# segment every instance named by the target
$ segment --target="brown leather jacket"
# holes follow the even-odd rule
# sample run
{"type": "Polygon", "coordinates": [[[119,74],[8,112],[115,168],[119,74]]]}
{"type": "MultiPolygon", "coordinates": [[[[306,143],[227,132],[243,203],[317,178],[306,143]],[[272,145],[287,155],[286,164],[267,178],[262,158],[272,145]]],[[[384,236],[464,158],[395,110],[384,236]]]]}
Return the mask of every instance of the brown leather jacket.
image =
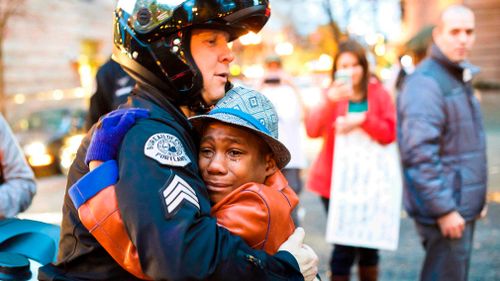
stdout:
{"type": "Polygon", "coordinates": [[[291,213],[298,203],[299,199],[295,193],[289,186],[283,174],[279,171],[267,178],[264,184],[250,183],[245,184],[233,191],[211,208],[211,215],[217,218],[217,223],[227,229],[232,233],[240,237],[250,246],[255,249],[261,249],[270,254],[276,253],[280,245],[293,233],[295,226],[291,217],[291,213]]]}

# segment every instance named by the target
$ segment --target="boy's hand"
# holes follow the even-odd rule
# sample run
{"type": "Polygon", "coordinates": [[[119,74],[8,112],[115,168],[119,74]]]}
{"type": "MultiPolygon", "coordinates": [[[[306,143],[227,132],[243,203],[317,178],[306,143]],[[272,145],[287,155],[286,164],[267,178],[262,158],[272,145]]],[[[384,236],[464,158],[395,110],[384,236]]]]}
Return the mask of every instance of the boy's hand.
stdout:
{"type": "Polygon", "coordinates": [[[315,279],[318,272],[318,264],[319,260],[315,252],[308,245],[302,244],[305,236],[304,228],[298,227],[292,235],[279,247],[278,251],[287,251],[293,255],[299,265],[300,270],[303,276],[305,281],[310,281],[315,279]]]}
{"type": "Polygon", "coordinates": [[[88,165],[90,161],[96,160],[105,161],[116,159],[122,140],[127,132],[135,123],[137,119],[149,117],[149,112],[147,109],[137,108],[125,108],[113,111],[101,118],[94,132],[89,146],[87,152],[85,162],[88,165]]]}

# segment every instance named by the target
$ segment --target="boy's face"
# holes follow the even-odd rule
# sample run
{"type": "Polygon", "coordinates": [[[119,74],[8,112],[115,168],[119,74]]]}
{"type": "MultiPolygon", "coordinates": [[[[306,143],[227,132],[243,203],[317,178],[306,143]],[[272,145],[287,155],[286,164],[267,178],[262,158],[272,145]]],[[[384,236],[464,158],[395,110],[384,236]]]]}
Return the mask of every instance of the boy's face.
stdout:
{"type": "Polygon", "coordinates": [[[234,56],[228,45],[229,35],[227,32],[217,30],[205,29],[196,29],[192,31],[191,42],[191,53],[195,62],[201,73],[203,78],[203,82],[202,97],[208,105],[213,105],[225,95],[225,85],[228,80],[229,74],[229,63],[233,61],[234,56]]]}
{"type": "Polygon", "coordinates": [[[244,184],[249,182],[264,183],[266,178],[274,173],[277,169],[275,161],[268,149],[267,144],[256,135],[242,128],[214,121],[208,124],[203,132],[200,144],[199,161],[200,170],[204,181],[208,189],[210,198],[212,202],[217,203],[232,191],[244,184]]]}

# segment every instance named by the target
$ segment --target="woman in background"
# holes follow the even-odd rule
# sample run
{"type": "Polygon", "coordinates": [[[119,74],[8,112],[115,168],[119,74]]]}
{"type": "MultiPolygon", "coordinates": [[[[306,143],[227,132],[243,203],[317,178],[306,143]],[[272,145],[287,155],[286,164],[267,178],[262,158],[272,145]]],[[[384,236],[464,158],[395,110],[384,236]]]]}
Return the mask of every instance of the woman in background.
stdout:
{"type": "MultiPolygon", "coordinates": [[[[365,50],[360,44],[353,40],[348,40],[340,43],[338,52],[334,58],[332,75],[333,81],[329,88],[324,91],[323,100],[316,108],[309,111],[306,118],[306,126],[307,134],[313,138],[323,138],[323,146],[316,160],[311,167],[307,185],[309,189],[319,195],[328,214],[331,185],[335,138],[335,134],[345,134],[359,127],[376,141],[382,144],[387,144],[395,141],[396,131],[396,122],[394,105],[390,96],[379,81],[370,74],[365,50]],[[355,112],[358,114],[346,114],[355,112]]],[[[361,281],[377,280],[379,259],[378,250],[335,244],[330,262],[331,280],[349,280],[351,268],[356,259],[359,267],[359,277],[361,281]]]]}

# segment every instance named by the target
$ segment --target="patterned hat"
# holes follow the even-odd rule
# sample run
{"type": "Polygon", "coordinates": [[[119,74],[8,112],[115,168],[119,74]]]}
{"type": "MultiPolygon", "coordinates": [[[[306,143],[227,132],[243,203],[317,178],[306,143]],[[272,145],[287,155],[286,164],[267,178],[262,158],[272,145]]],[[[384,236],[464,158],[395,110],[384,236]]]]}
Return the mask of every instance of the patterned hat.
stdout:
{"type": "Polygon", "coordinates": [[[257,91],[239,86],[233,88],[227,92],[224,98],[222,98],[208,114],[195,116],[190,118],[191,122],[196,129],[200,130],[204,122],[211,120],[215,120],[249,129],[263,139],[269,146],[273,153],[279,169],[284,168],[291,158],[290,153],[284,144],[278,140],[278,116],[276,111],[270,100],[257,91]]]}

